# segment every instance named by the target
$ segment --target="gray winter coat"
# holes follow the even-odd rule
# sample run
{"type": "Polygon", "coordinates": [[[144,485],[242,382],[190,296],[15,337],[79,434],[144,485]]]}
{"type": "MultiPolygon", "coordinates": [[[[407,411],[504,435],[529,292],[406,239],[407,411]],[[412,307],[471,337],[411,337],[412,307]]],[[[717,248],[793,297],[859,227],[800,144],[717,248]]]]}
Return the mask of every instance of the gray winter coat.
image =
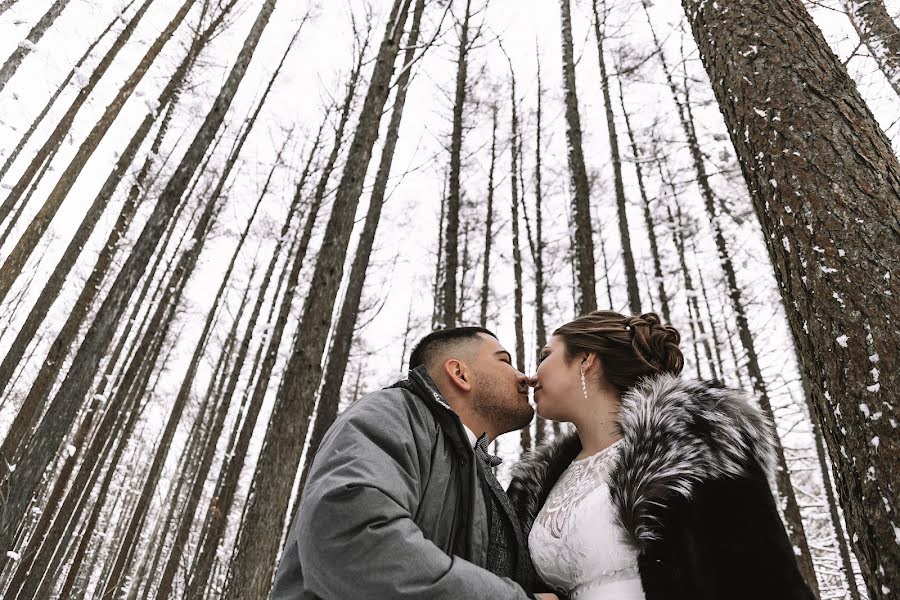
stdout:
{"type": "Polygon", "coordinates": [[[444,400],[423,367],[411,370],[409,379],[361,398],[338,418],[323,439],[310,470],[302,498],[290,530],[271,596],[273,600],[326,599],[431,599],[452,598],[514,600],[532,598],[518,584],[484,570],[488,545],[488,525],[485,503],[476,478],[475,457],[459,418],[444,400]]]}

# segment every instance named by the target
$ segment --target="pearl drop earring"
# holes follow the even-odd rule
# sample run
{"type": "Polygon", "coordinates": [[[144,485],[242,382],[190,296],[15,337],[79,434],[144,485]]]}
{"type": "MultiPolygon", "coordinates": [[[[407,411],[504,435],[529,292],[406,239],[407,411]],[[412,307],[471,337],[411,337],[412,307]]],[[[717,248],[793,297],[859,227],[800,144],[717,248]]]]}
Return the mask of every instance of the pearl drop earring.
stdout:
{"type": "Polygon", "coordinates": [[[583,368],[582,366],[581,373],[581,384],[585,400],[588,400],[588,396],[585,378],[585,373],[583,368]]]}

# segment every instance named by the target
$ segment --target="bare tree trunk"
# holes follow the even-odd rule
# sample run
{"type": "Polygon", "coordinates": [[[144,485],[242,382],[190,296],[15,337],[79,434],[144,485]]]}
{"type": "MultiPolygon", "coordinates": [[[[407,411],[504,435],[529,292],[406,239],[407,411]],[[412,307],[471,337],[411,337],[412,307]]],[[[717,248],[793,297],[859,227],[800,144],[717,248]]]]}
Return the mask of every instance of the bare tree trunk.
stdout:
{"type": "Polygon", "coordinates": [[[451,139],[449,186],[446,221],[443,299],[443,327],[450,328],[456,326],[457,306],[456,288],[457,282],[459,216],[460,208],[460,180],[463,127],[463,113],[466,100],[469,41],[469,23],[471,12],[471,0],[467,0],[463,21],[460,26],[456,81],[451,139]]]}
{"type": "MultiPolygon", "coordinates": [[[[21,236],[10,254],[0,267],[0,301],[3,300],[42,236],[101,141],[144,76],[194,4],[195,0],[186,0],[179,11],[148,49],[140,62],[126,80],[115,97],[98,120],[28,226],[21,236]]],[[[174,81],[170,94],[180,82],[174,81]]],[[[189,66],[192,60],[184,62],[185,67],[189,66]]]]}
{"type": "MultiPolygon", "coordinates": [[[[701,291],[706,309],[706,313],[709,319],[710,331],[713,341],[712,345],[715,353],[718,377],[721,381],[725,381],[724,370],[725,372],[724,363],[721,354],[721,343],[717,332],[718,328],[714,318],[713,312],[703,274],[703,266],[699,259],[699,255],[695,241],[695,236],[691,235],[689,239],[692,253],[698,264],[697,273],[701,291]]],[[[717,371],[711,367],[711,372],[715,373],[717,371]]]]}
{"type": "Polygon", "coordinates": [[[900,396],[900,376],[896,350],[900,345],[896,277],[900,247],[897,200],[900,195],[900,166],[889,142],[800,1],[788,0],[777,5],[756,1],[719,3],[718,8],[691,0],[682,1],[749,188],[811,390],[815,412],[828,446],[849,531],[872,600],[892,598],[900,587],[900,548],[896,541],[900,470],[900,442],[891,423],[900,419],[894,398],[900,396]],[[828,136],[809,136],[809,131],[828,131],[828,136]]]}
{"type": "Polygon", "coordinates": [[[661,310],[666,323],[671,323],[671,315],[668,300],[668,295],[665,288],[665,280],[662,268],[662,264],[657,242],[655,226],[650,206],[650,201],[647,195],[643,177],[642,158],[636,142],[624,100],[621,77],[619,77],[619,92],[620,102],[626,125],[626,130],[628,134],[643,208],[644,221],[648,236],[661,310]]]}
{"type": "Polygon", "coordinates": [[[69,429],[89,388],[97,366],[110,343],[112,331],[126,307],[131,294],[137,285],[162,231],[171,216],[197,167],[225,117],[228,108],[246,71],[257,44],[275,6],[276,0],[268,0],[261,8],[236,61],[204,122],[182,159],[181,163],[161,194],[157,203],[76,354],[65,380],[28,445],[16,469],[0,486],[0,494],[8,495],[7,505],[0,522],[0,556],[4,556],[10,548],[14,527],[22,520],[29,501],[47,467],[55,457],[60,443],[69,429]]]}
{"type": "MultiPolygon", "coordinates": [[[[536,341],[535,364],[538,364],[542,350],[547,342],[547,336],[545,320],[545,303],[544,299],[545,289],[544,274],[543,207],[542,160],[542,114],[543,90],[541,83],[540,55],[537,51],[537,93],[535,147],[535,236],[532,235],[528,212],[523,200],[523,214],[525,218],[526,231],[535,271],[535,305],[536,341]]],[[[542,417],[536,416],[534,444],[536,448],[541,446],[545,441],[546,423],[542,417]]],[[[558,428],[558,424],[554,423],[554,429],[558,428]]]]}
{"type": "Polygon", "coordinates": [[[86,85],[82,88],[53,131],[39,150],[0,206],[0,222],[4,221],[17,201],[23,196],[42,166],[50,160],[70,131],[77,113],[91,95],[108,68],[131,37],[153,0],[145,0],[138,9],[93,71],[86,85]]]}
{"type": "Polygon", "coordinates": [[[568,164],[571,183],[573,227],[571,233],[577,288],[575,314],[584,314],[597,310],[594,250],[590,209],[590,192],[582,145],[582,134],[577,96],[575,71],[570,0],[560,0],[561,11],[562,57],[565,94],[568,155],[568,164]]]}
{"type": "Polygon", "coordinates": [[[592,0],[592,6],[601,78],[601,84],[604,102],[614,178],[614,187],[616,199],[621,247],[621,255],[623,260],[626,278],[626,287],[630,311],[636,315],[642,314],[640,295],[634,258],[630,240],[630,233],[627,218],[627,202],[625,196],[617,134],[604,53],[605,29],[607,16],[609,11],[604,0],[602,26],[596,0],[592,0]]]}
{"type": "Polygon", "coordinates": [[[397,82],[397,92],[363,229],[357,247],[340,313],[328,357],[324,380],[319,397],[316,417],[311,433],[305,461],[301,475],[299,493],[302,494],[308,472],[323,437],[337,416],[341,391],[354,336],[366,273],[380,218],[397,141],[410,78],[410,67],[413,62],[420,32],[421,19],[424,11],[425,0],[416,0],[410,32],[407,40],[402,72],[397,82]]]}
{"type": "Polygon", "coordinates": [[[445,171],[444,186],[441,196],[441,202],[438,235],[438,241],[435,266],[435,274],[432,293],[433,301],[433,309],[431,327],[434,331],[438,327],[443,315],[444,300],[443,299],[443,286],[442,279],[445,275],[444,270],[444,249],[445,245],[444,241],[445,221],[447,209],[447,184],[448,176],[445,171]]]}
{"type": "Polygon", "coordinates": [[[496,159],[496,138],[498,109],[496,103],[491,105],[492,125],[491,157],[488,178],[488,185],[485,230],[485,239],[482,266],[482,281],[480,299],[480,317],[479,322],[481,327],[487,327],[489,291],[490,259],[493,237],[493,217],[494,175],[496,159]]]}
{"type": "Polygon", "coordinates": [[[67,5],[70,0],[56,0],[42,17],[33,27],[24,41],[20,43],[0,68],[0,91],[2,91],[21,63],[41,39],[67,5]]]}
{"type": "Polygon", "coordinates": [[[224,597],[231,599],[256,598],[268,594],[280,546],[282,530],[306,436],[309,417],[313,411],[316,391],[321,381],[321,361],[332,320],[333,307],[343,273],[343,266],[366,171],[379,131],[380,122],[411,0],[395,0],[386,31],[378,52],[369,87],[335,198],[310,286],[316,293],[308,296],[298,328],[304,335],[293,345],[259,457],[243,517],[244,525],[240,531],[231,563],[229,580],[224,597]]]}
{"type": "MultiPolygon", "coordinates": [[[[516,369],[521,372],[525,372],[525,353],[523,315],[522,261],[519,239],[519,184],[518,177],[520,156],[519,135],[519,128],[515,74],[511,60],[507,57],[510,69],[511,94],[510,167],[511,198],[512,253],[514,284],[514,320],[516,369]]],[[[530,451],[532,446],[531,429],[529,425],[520,429],[520,444],[522,453],[530,451]]]]}
{"type": "Polygon", "coordinates": [[[842,0],[842,5],[855,30],[895,92],[900,96],[900,29],[891,17],[883,0],[842,0]]]}

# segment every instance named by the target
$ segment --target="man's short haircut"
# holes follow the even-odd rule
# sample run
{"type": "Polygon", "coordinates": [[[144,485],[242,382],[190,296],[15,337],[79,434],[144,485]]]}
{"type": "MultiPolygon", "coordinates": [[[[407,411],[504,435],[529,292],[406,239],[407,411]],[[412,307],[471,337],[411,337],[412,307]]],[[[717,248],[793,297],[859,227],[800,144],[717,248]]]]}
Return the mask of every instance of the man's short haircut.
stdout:
{"type": "Polygon", "coordinates": [[[449,328],[436,330],[427,335],[418,342],[410,354],[409,368],[412,369],[422,365],[429,365],[446,353],[453,350],[463,342],[477,340],[479,334],[485,334],[497,339],[496,335],[488,329],[474,326],[449,328]]]}

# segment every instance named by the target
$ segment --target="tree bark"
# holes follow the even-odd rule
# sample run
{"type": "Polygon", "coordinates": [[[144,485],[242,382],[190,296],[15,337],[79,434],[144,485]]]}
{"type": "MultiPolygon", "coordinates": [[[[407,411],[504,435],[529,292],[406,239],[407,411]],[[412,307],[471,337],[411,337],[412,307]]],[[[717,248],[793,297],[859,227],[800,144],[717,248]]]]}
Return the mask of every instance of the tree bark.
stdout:
{"type": "Polygon", "coordinates": [[[28,504],[46,468],[55,457],[61,441],[69,429],[90,386],[97,366],[110,343],[112,331],[125,309],[131,294],[136,287],[162,231],[171,216],[196,169],[222,123],[277,1],[267,0],[263,5],[226,80],[204,122],[167,185],[102,305],[75,356],[65,379],[33,437],[28,443],[16,470],[0,485],[0,494],[8,495],[7,505],[0,521],[0,555],[5,555],[10,548],[14,527],[22,520],[28,504]]]}
{"type": "Polygon", "coordinates": [[[627,202],[625,197],[620,154],[618,144],[618,139],[611,97],[604,53],[605,29],[608,10],[604,0],[602,26],[596,0],[592,0],[593,22],[597,44],[601,81],[610,147],[612,163],[622,257],[626,278],[626,287],[630,312],[635,315],[643,314],[633,252],[631,247],[630,234],[627,217],[627,202]]]}
{"type": "Polygon", "coordinates": [[[594,250],[590,204],[590,192],[582,145],[582,135],[576,85],[570,0],[560,0],[563,75],[566,111],[566,130],[568,150],[567,154],[572,198],[572,223],[571,232],[577,288],[575,314],[579,315],[588,313],[597,309],[594,250]]]}
{"type": "Polygon", "coordinates": [[[316,391],[321,381],[321,361],[331,324],[334,303],[343,274],[343,266],[366,171],[376,139],[409,7],[410,0],[395,0],[384,38],[379,49],[367,93],[334,202],[310,286],[316,293],[308,296],[298,328],[303,334],[292,347],[254,474],[241,528],[230,567],[230,574],[224,597],[235,600],[265,596],[269,592],[295,476],[307,433],[309,417],[313,410],[316,391]]]}
{"type": "Polygon", "coordinates": [[[760,1],[721,2],[716,6],[685,0],[683,4],[748,185],[812,393],[814,407],[836,471],[837,486],[862,573],[872,599],[890,599],[900,588],[900,546],[896,541],[900,470],[900,442],[891,424],[900,420],[896,399],[900,394],[900,376],[896,350],[900,343],[896,322],[900,317],[895,274],[900,266],[900,227],[898,223],[900,163],[848,75],[799,0],[790,0],[774,5],[760,1]]]}
{"type": "Polygon", "coordinates": [[[67,5],[70,0],[56,0],[42,17],[32,28],[24,41],[20,43],[0,68],[0,91],[2,91],[21,63],[41,39],[67,5]]]}

